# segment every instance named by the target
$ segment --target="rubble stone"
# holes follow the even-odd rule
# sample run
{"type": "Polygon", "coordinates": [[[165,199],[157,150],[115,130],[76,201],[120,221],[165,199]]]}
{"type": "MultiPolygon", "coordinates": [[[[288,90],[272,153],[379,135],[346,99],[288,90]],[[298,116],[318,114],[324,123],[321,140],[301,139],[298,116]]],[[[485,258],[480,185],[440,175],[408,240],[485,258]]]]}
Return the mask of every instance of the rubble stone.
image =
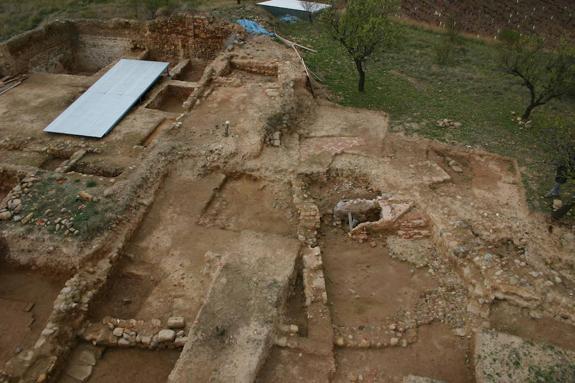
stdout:
{"type": "Polygon", "coordinates": [[[170,342],[174,340],[176,336],[176,334],[174,330],[168,329],[162,329],[158,334],[158,341],[161,342],[170,342]]]}
{"type": "Polygon", "coordinates": [[[181,329],[185,327],[185,318],[180,316],[176,316],[178,317],[170,317],[167,322],[167,327],[171,329],[181,329]]]}

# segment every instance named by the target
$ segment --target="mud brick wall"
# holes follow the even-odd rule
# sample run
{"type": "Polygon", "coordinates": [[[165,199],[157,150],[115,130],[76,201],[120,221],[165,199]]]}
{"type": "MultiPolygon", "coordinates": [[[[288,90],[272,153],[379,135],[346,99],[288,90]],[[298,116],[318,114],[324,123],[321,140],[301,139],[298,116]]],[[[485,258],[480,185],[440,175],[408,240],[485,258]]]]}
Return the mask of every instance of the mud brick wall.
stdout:
{"type": "Polygon", "coordinates": [[[72,60],[72,41],[71,37],[74,33],[74,25],[70,22],[54,22],[42,27],[38,28],[15,37],[0,45],[0,71],[3,75],[14,74],[30,71],[60,72],[64,71],[64,67],[72,60]]]}

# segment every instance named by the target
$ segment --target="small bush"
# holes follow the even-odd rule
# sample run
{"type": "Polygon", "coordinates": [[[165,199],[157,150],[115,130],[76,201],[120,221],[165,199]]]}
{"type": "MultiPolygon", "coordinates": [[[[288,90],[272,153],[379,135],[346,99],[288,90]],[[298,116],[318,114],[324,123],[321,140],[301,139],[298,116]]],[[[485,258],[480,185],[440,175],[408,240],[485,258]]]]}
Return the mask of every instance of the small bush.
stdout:
{"type": "Polygon", "coordinates": [[[436,61],[440,65],[453,65],[456,61],[457,56],[465,53],[463,46],[463,39],[460,35],[459,30],[459,25],[453,17],[449,17],[445,25],[445,32],[441,37],[439,44],[434,48],[436,61]]]}

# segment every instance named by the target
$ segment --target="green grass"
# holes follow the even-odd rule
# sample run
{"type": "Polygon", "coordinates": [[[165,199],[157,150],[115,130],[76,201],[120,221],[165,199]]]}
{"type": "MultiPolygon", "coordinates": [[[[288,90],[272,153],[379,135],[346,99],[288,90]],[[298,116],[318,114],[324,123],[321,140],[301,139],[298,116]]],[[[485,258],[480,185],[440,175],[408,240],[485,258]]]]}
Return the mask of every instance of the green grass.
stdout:
{"type": "Polygon", "coordinates": [[[526,104],[528,93],[517,81],[501,72],[497,67],[496,50],[493,45],[475,39],[462,39],[463,51],[455,59],[453,65],[443,66],[436,64],[437,58],[436,47],[441,43],[442,34],[407,25],[399,25],[401,40],[392,48],[385,53],[378,53],[368,65],[366,91],[363,95],[357,91],[357,76],[352,62],[347,54],[323,29],[319,23],[300,22],[292,25],[280,25],[281,32],[302,44],[315,48],[319,53],[305,53],[305,59],[311,69],[323,79],[334,100],[347,106],[381,110],[390,113],[392,130],[416,134],[446,142],[454,142],[481,148],[500,154],[517,158],[523,171],[531,206],[540,209],[548,209],[547,203],[541,197],[552,184],[554,176],[554,168],[551,162],[553,150],[541,140],[540,132],[545,120],[558,115],[571,120],[575,117],[575,100],[555,101],[533,112],[533,126],[529,128],[520,127],[512,118],[512,110],[521,115],[526,104]],[[463,123],[460,129],[438,128],[434,122],[446,118],[463,123]]]}
{"type": "MultiPolygon", "coordinates": [[[[83,190],[83,184],[80,179],[67,176],[58,177],[48,176],[35,183],[31,189],[29,195],[22,197],[24,209],[20,214],[23,217],[32,214],[31,226],[43,221],[42,226],[49,232],[56,235],[63,235],[65,230],[57,231],[55,221],[58,217],[72,220],[74,228],[78,230],[80,239],[92,239],[109,226],[113,220],[117,208],[106,199],[95,201],[83,201],[78,197],[78,193],[83,190]]],[[[84,185],[93,185],[90,193],[97,195],[101,194],[102,188],[97,186],[96,181],[88,180],[84,185]]]]}

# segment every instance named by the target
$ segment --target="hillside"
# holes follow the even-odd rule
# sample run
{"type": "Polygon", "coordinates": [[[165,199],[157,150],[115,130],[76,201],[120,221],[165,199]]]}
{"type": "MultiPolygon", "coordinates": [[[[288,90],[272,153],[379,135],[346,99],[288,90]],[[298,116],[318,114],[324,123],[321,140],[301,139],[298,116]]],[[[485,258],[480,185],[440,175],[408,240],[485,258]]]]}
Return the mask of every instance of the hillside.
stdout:
{"type": "Polygon", "coordinates": [[[575,39],[575,8],[572,0],[522,0],[510,1],[488,0],[466,0],[460,1],[438,0],[402,0],[402,6],[404,15],[409,18],[434,25],[440,25],[449,16],[453,17],[461,26],[465,32],[492,37],[497,35],[498,31],[505,29],[516,29],[526,32],[535,32],[556,39],[566,35],[571,39],[575,39]]]}

